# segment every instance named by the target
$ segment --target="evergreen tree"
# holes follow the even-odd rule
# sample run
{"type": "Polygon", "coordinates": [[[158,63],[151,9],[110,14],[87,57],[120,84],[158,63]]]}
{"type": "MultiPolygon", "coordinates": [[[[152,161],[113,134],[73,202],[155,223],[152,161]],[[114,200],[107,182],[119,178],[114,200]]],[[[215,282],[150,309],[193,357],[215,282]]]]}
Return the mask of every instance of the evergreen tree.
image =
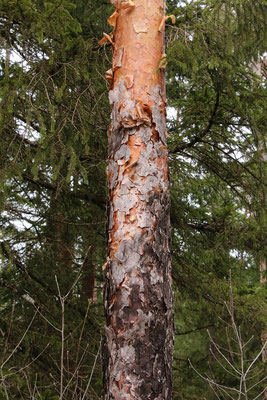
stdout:
{"type": "Polygon", "coordinates": [[[104,228],[105,224],[105,140],[107,120],[104,111],[107,103],[103,96],[106,89],[105,81],[101,74],[105,69],[105,62],[99,55],[98,37],[103,29],[101,22],[101,4],[80,2],[76,5],[66,0],[57,5],[48,2],[27,1],[14,4],[9,2],[1,2],[1,21],[3,29],[2,75],[1,146],[1,187],[3,195],[1,199],[1,252],[2,256],[1,275],[1,366],[1,389],[5,398],[30,398],[38,388],[41,398],[70,398],[82,395],[92,397],[101,392],[100,358],[90,385],[87,389],[87,378],[91,373],[100,344],[102,320],[101,293],[101,266],[104,262],[105,252],[104,228]],[[17,351],[13,352],[24,332],[28,332],[17,351]],[[61,299],[73,288],[63,304],[61,299]],[[63,328],[63,308],[64,312],[64,333],[63,328]]]}

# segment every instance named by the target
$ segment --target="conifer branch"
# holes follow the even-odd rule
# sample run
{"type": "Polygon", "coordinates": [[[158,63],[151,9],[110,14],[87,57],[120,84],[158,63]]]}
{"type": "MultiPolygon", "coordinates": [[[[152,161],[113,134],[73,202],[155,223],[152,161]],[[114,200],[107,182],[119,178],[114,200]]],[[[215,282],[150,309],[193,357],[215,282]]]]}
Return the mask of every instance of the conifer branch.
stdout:
{"type": "Polygon", "coordinates": [[[192,329],[184,332],[175,332],[175,335],[179,336],[181,335],[185,335],[196,332],[200,330],[207,329],[214,326],[214,324],[210,324],[205,326],[194,328],[196,329],[192,329]]]}
{"type": "Polygon", "coordinates": [[[215,121],[215,118],[219,104],[220,94],[217,90],[216,95],[216,99],[212,113],[210,119],[206,128],[189,143],[185,143],[178,146],[174,149],[169,151],[169,154],[173,154],[178,153],[184,150],[188,149],[192,147],[197,143],[201,141],[210,131],[215,121]]]}
{"type": "MultiPolygon", "coordinates": [[[[105,210],[105,203],[100,200],[96,199],[93,199],[89,197],[88,193],[67,191],[66,190],[62,190],[63,194],[73,198],[85,201],[90,201],[94,204],[96,205],[103,210],[105,210]]],[[[34,179],[34,178],[26,174],[23,174],[22,176],[24,180],[38,186],[45,188],[54,192],[58,192],[58,186],[55,184],[38,179],[34,179]]]]}

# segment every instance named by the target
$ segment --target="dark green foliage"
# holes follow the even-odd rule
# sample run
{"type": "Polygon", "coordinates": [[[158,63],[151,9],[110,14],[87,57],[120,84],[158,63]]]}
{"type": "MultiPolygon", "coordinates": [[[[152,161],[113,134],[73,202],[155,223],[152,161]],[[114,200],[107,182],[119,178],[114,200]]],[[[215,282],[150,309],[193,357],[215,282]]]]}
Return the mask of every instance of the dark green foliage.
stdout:
{"type": "MultiPolygon", "coordinates": [[[[1,69],[0,204],[1,213],[0,230],[0,365],[7,360],[0,370],[0,399],[60,399],[60,385],[66,388],[62,399],[82,398],[91,376],[87,399],[100,398],[102,390],[99,348],[103,326],[102,295],[102,266],[105,262],[106,134],[109,124],[108,86],[102,75],[110,68],[111,53],[108,46],[98,47],[103,32],[110,32],[107,20],[112,8],[107,1],[79,1],[0,0],[1,47],[0,58],[1,69]],[[62,298],[71,290],[64,302],[64,339],[62,343],[62,298]]],[[[196,1],[189,3],[168,0],[168,13],[177,15],[176,25],[167,27],[167,91],[169,104],[178,116],[169,120],[169,146],[170,156],[173,275],[176,294],[176,339],[174,359],[174,399],[215,400],[213,390],[189,367],[188,358],[200,374],[205,375],[211,369],[220,383],[236,388],[236,383],[211,356],[207,328],[218,345],[227,346],[227,336],[223,320],[230,321],[224,302],[229,300],[229,271],[232,271],[236,323],[240,325],[245,339],[255,335],[248,348],[248,357],[253,358],[261,347],[260,334],[266,327],[266,288],[260,285],[259,263],[266,258],[266,170],[263,158],[266,153],[266,81],[252,70],[252,65],[266,49],[266,1],[196,1]]],[[[264,366],[259,358],[257,366],[261,375],[264,366]]]]}
{"type": "MultiPolygon", "coordinates": [[[[71,398],[84,393],[99,348],[103,323],[101,294],[102,266],[105,261],[105,176],[106,132],[109,122],[106,83],[102,76],[108,63],[97,43],[106,23],[105,6],[97,3],[60,1],[56,3],[45,1],[26,1],[22,2],[1,2],[2,38],[3,42],[1,88],[2,103],[1,118],[1,200],[1,257],[1,364],[10,356],[23,335],[27,331],[17,350],[3,366],[0,386],[10,398],[30,398],[35,393],[41,399],[59,399],[61,379],[65,389],[64,398],[71,398]],[[59,290],[63,297],[69,290],[74,285],[64,305],[64,341],[62,341],[62,307],[59,290]],[[64,344],[64,352],[61,360],[61,351],[64,344]],[[100,19],[92,11],[102,15],[100,19]],[[95,278],[97,283],[93,293],[95,278]]],[[[100,357],[98,357],[86,398],[95,398],[102,390],[100,380],[100,357]]]]}
{"type": "MultiPolygon", "coordinates": [[[[206,329],[220,338],[221,344],[227,345],[225,328],[220,319],[225,317],[224,302],[228,299],[229,281],[229,270],[232,270],[235,291],[237,324],[241,324],[245,336],[254,335],[251,351],[258,352],[261,347],[260,334],[266,327],[266,289],[260,286],[259,263],[266,258],[266,212],[265,205],[266,177],[261,154],[267,150],[259,146],[266,141],[266,83],[252,71],[252,61],[265,51],[266,36],[266,4],[259,2],[208,1],[191,3],[180,7],[170,6],[170,11],[177,15],[176,27],[168,27],[168,57],[167,84],[169,105],[177,110],[177,117],[169,122],[171,136],[169,141],[172,188],[173,260],[174,280],[179,290],[177,297],[177,336],[174,367],[175,399],[214,399],[214,393],[208,390],[208,384],[188,367],[187,358],[203,376],[208,373],[209,341],[206,329]]],[[[220,382],[231,387],[237,387],[217,362],[213,364],[220,382]]],[[[259,360],[259,367],[263,372],[263,363],[259,360]]]]}

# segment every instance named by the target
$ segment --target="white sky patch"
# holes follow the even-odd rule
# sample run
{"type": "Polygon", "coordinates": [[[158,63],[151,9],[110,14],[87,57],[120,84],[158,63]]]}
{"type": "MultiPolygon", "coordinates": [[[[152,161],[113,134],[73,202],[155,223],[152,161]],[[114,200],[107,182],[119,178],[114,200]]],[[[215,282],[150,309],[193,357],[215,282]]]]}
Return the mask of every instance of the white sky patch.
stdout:
{"type": "Polygon", "coordinates": [[[34,129],[24,122],[20,120],[17,119],[18,126],[18,130],[21,136],[22,136],[26,139],[34,143],[40,139],[40,135],[39,132],[34,129]]]}
{"type": "Polygon", "coordinates": [[[176,120],[177,118],[177,109],[174,107],[167,107],[167,118],[170,120],[176,120]]]}

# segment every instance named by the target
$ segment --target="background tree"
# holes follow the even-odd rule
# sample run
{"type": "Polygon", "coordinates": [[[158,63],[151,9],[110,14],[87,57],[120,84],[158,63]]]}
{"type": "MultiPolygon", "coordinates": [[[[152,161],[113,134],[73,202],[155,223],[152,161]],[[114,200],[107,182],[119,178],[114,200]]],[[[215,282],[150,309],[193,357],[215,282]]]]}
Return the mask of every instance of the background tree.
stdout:
{"type": "MultiPolygon", "coordinates": [[[[105,191],[105,113],[106,101],[103,96],[106,86],[101,70],[103,62],[99,54],[98,37],[103,29],[101,25],[101,6],[80,2],[75,5],[65,1],[58,4],[32,1],[17,4],[1,2],[1,15],[3,47],[11,49],[9,60],[2,52],[2,82],[1,187],[3,195],[1,199],[2,220],[1,231],[1,246],[3,261],[1,272],[2,386],[3,396],[30,398],[38,389],[41,396],[67,398],[84,395],[100,341],[102,320],[101,300],[93,295],[92,285],[104,261],[105,191]],[[59,297],[66,295],[76,280],[75,286],[64,304],[64,340],[62,340],[62,304],[59,297]],[[27,329],[27,333],[16,353],[12,353],[22,335],[27,329]],[[96,112],[101,109],[101,116],[96,125],[96,112]],[[97,63],[99,70],[92,66],[97,63]]],[[[98,372],[93,378],[94,390],[90,387],[86,395],[92,398],[102,389],[98,372]]]]}
{"type": "MultiPolygon", "coordinates": [[[[243,320],[247,328],[250,320],[256,338],[251,347],[255,353],[261,346],[259,335],[265,312],[265,293],[258,285],[259,276],[257,258],[263,247],[263,237],[267,225],[257,223],[247,215],[261,209],[256,195],[266,184],[258,172],[258,153],[254,142],[255,128],[264,135],[266,120],[262,114],[266,100],[265,86],[256,89],[252,82],[256,78],[251,69],[251,57],[257,57],[257,51],[264,51],[264,38],[260,26],[265,24],[262,3],[257,2],[253,11],[248,2],[209,2],[181,6],[178,12],[175,6],[171,12],[177,13],[177,28],[170,28],[168,68],[170,78],[169,91],[169,103],[178,109],[177,121],[173,120],[170,126],[171,137],[170,141],[171,169],[175,175],[172,194],[173,203],[172,219],[174,228],[173,243],[173,253],[177,266],[174,275],[181,294],[179,312],[186,317],[178,322],[177,367],[182,377],[189,354],[199,367],[209,355],[209,342],[205,331],[207,327],[225,338],[225,332],[220,332],[220,324],[213,312],[222,313],[229,268],[233,271],[235,289],[240,296],[240,304],[244,308],[237,307],[238,325],[243,320]],[[173,34],[178,39],[172,41],[173,34]],[[246,216],[245,210],[250,210],[246,216]]],[[[201,398],[195,386],[186,385],[181,378],[179,398],[201,398]]],[[[191,373],[188,369],[188,379],[192,380],[191,373]]],[[[199,388],[204,384],[199,381],[199,388]]]]}

